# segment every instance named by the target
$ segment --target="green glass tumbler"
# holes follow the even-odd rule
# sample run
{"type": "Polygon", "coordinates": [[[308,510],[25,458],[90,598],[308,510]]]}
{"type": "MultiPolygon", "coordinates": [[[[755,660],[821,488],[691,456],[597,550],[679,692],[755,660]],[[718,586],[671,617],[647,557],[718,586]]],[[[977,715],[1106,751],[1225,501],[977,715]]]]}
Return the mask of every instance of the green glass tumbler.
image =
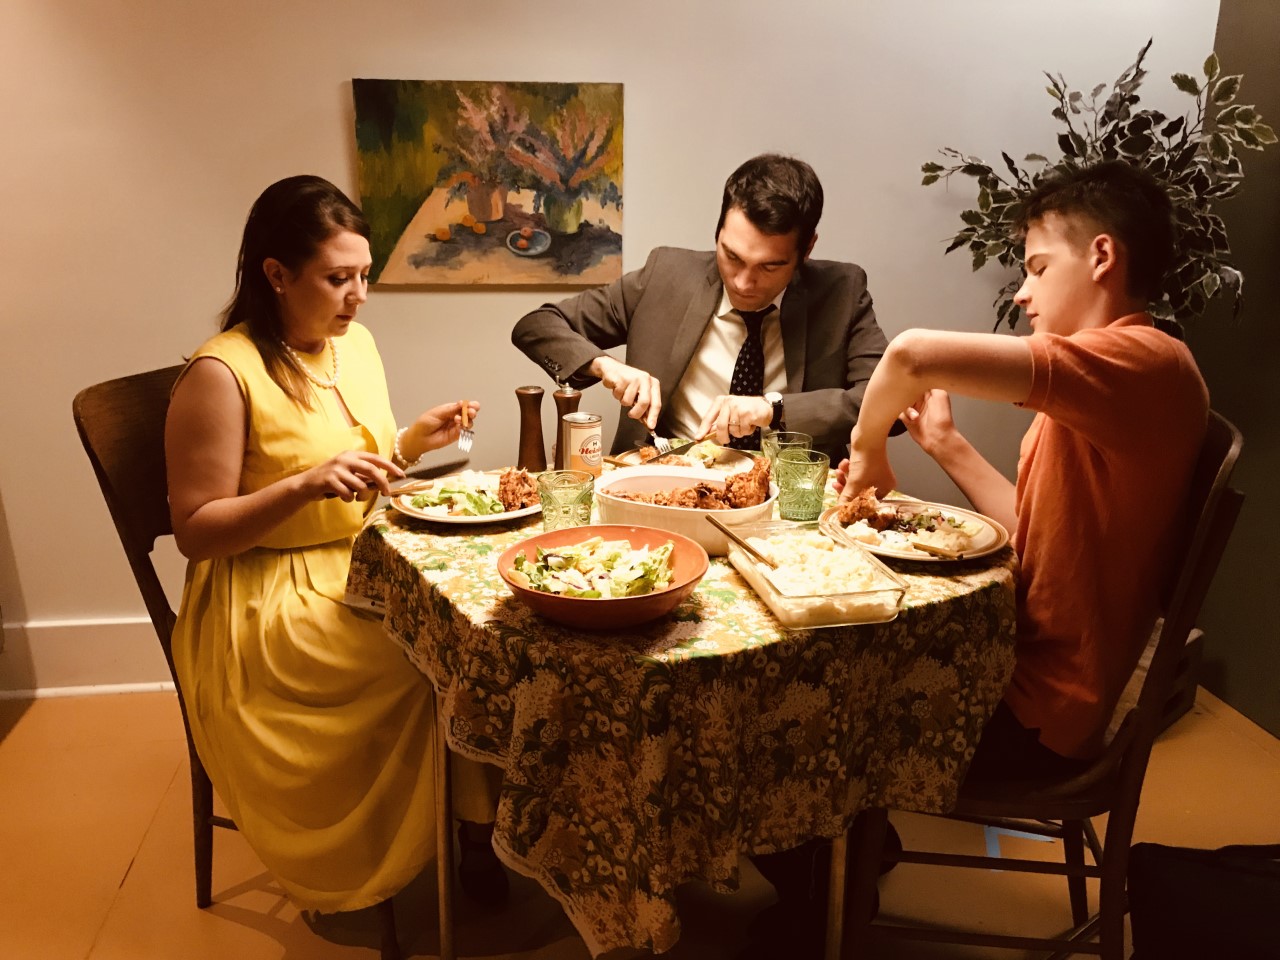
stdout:
{"type": "Polygon", "coordinates": [[[785,520],[808,521],[817,519],[822,511],[829,467],[829,457],[823,452],[804,449],[790,448],[779,450],[776,462],[779,489],[778,504],[780,517],[785,520]]]}
{"type": "Polygon", "coordinates": [[[776,462],[779,451],[783,449],[796,449],[809,450],[812,445],[812,437],[805,433],[794,431],[778,431],[765,429],[761,434],[761,453],[769,460],[771,467],[771,476],[774,482],[778,481],[776,462]]]}
{"type": "Polygon", "coordinates": [[[537,485],[542,511],[543,530],[549,531],[565,527],[582,526],[590,523],[594,492],[593,488],[594,476],[584,471],[570,470],[544,471],[538,476],[537,485]]]}

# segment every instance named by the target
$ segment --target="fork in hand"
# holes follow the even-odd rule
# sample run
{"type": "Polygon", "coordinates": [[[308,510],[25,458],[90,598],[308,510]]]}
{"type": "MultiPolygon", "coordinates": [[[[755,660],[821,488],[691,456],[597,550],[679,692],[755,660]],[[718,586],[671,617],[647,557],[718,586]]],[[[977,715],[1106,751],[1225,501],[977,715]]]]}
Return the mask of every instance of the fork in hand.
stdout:
{"type": "Polygon", "coordinates": [[[660,455],[664,455],[670,452],[672,447],[670,439],[653,434],[651,434],[651,440],[653,445],[660,455]]]}
{"type": "Polygon", "coordinates": [[[468,401],[464,400],[461,404],[461,429],[457,442],[457,446],[460,452],[467,453],[471,451],[474,440],[474,433],[470,426],[470,414],[468,401]]]}

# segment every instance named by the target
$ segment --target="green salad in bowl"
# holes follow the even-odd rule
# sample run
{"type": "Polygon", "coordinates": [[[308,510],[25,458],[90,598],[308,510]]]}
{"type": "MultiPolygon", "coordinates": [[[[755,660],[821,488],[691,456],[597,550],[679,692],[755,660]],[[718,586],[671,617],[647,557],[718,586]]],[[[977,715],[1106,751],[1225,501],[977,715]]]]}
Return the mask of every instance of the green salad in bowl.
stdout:
{"type": "Polygon", "coordinates": [[[661,546],[633,548],[626,540],[607,540],[598,535],[580,543],[548,548],[535,546],[536,554],[532,559],[523,552],[517,553],[510,575],[514,582],[529,589],[575,598],[614,598],[643,595],[669,587],[672,577],[671,555],[675,544],[669,540],[661,546]]]}
{"type": "Polygon", "coordinates": [[[692,594],[708,568],[708,554],[698,543],[680,534],[641,525],[594,524],[548,530],[509,545],[497,559],[498,572],[517,600],[539,616],[571,628],[617,634],[669,614],[692,594]]]}

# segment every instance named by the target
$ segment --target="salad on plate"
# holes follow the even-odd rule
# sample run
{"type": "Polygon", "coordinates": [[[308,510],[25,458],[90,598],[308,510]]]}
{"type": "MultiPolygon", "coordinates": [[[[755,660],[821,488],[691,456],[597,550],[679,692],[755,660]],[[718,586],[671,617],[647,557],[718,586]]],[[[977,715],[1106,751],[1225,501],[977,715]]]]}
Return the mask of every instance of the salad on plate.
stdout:
{"type": "Polygon", "coordinates": [[[498,495],[498,478],[479,471],[465,471],[455,476],[445,479],[427,491],[412,496],[409,500],[411,506],[425,513],[443,516],[484,516],[503,513],[508,510],[498,495]]]}

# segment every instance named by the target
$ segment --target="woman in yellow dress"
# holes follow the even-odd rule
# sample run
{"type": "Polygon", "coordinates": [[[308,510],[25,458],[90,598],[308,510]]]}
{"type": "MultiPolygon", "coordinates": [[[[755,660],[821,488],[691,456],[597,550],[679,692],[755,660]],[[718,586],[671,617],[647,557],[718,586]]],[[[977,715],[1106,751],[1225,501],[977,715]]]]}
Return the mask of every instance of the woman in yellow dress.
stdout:
{"type": "MultiPolygon", "coordinates": [[[[374,621],[342,603],[352,544],[377,494],[428,451],[457,441],[462,417],[479,411],[475,401],[437,405],[397,433],[379,355],[369,331],[356,321],[371,264],[368,225],[358,209],[328,181],[307,176],[284,179],[265,190],[249,213],[239,257],[236,288],[218,334],[197,350],[174,388],[165,432],[171,514],[178,547],[190,561],[173,641],[174,658],[197,751],[217,791],[244,837],[299,907],[326,913],[358,909],[388,899],[421,871],[434,855],[434,697],[429,685],[374,621]]],[[[495,779],[476,765],[457,763],[454,790],[457,816],[479,828],[494,819],[495,779]]],[[[507,883],[499,863],[478,855],[464,833],[464,886],[501,900],[507,883]]]]}

